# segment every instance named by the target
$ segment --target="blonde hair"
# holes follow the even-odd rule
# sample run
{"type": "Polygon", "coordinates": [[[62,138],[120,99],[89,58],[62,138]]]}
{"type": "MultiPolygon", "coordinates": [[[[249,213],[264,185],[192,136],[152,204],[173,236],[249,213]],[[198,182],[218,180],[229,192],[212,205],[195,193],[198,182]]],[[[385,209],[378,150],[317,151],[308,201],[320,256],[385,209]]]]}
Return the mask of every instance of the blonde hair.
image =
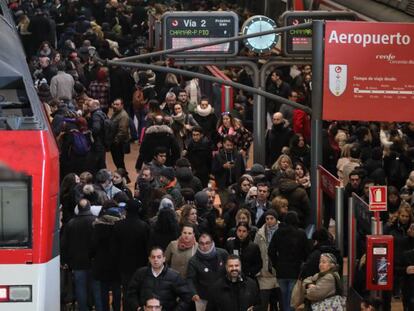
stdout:
{"type": "Polygon", "coordinates": [[[276,170],[280,169],[280,164],[283,159],[286,159],[288,161],[290,169],[291,168],[293,168],[293,164],[291,159],[288,155],[284,154],[283,154],[278,157],[278,158],[272,166],[271,169],[276,170]]]}
{"type": "Polygon", "coordinates": [[[285,198],[281,196],[277,196],[275,197],[274,197],[271,203],[272,208],[279,212],[281,208],[286,207],[288,207],[288,200],[285,198]]]}
{"type": "Polygon", "coordinates": [[[244,208],[242,208],[238,210],[235,217],[236,221],[236,226],[239,223],[238,218],[243,214],[247,216],[248,220],[249,227],[250,226],[252,225],[251,214],[249,210],[244,208]]]}

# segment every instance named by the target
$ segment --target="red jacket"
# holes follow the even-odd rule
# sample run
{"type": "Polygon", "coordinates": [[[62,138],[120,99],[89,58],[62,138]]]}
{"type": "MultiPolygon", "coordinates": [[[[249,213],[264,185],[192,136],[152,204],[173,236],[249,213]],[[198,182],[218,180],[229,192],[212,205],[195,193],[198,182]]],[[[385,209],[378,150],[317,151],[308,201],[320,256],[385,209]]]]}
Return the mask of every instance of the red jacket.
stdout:
{"type": "Polygon", "coordinates": [[[307,143],[310,143],[311,137],[311,120],[310,115],[309,115],[305,112],[299,109],[295,109],[293,112],[292,122],[293,124],[293,131],[297,134],[302,134],[302,135],[307,143]]]}

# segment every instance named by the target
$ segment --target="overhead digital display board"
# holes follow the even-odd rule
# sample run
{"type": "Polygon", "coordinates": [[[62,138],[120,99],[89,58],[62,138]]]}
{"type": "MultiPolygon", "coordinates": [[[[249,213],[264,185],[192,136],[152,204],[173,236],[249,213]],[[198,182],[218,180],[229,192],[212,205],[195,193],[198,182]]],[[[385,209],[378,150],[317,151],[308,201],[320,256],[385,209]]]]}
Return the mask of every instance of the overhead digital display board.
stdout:
{"type": "Polygon", "coordinates": [[[400,122],[413,121],[414,111],[414,83],[413,79],[414,59],[414,25],[407,23],[353,22],[326,21],[325,33],[324,68],[323,120],[395,121],[400,122]]]}
{"type": "MultiPolygon", "coordinates": [[[[295,29],[284,33],[283,38],[283,50],[285,55],[292,56],[304,56],[312,54],[312,28],[305,28],[301,29],[295,29]]],[[[356,20],[356,15],[350,12],[334,11],[317,11],[313,12],[303,11],[296,11],[292,12],[285,12],[282,16],[285,27],[310,22],[313,20],[345,20],[352,21],[356,20]]]]}
{"type": "MultiPolygon", "coordinates": [[[[169,49],[185,47],[210,42],[221,39],[233,37],[237,35],[239,30],[239,23],[237,14],[233,12],[168,12],[163,15],[163,45],[164,49],[169,49]]],[[[204,57],[235,56],[238,52],[238,42],[231,42],[190,50],[174,54],[175,57],[180,56],[197,56],[204,57]]]]}

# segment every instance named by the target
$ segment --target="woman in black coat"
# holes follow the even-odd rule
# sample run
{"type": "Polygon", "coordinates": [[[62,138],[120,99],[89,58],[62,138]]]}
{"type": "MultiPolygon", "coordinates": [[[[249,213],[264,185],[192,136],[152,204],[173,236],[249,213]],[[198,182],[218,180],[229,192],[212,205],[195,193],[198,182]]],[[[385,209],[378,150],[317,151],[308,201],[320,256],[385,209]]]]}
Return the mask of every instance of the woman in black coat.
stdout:
{"type": "Polygon", "coordinates": [[[241,260],[242,266],[242,271],[245,275],[250,277],[254,279],[256,275],[262,268],[262,261],[259,246],[250,240],[249,234],[250,232],[250,226],[245,222],[240,222],[236,227],[236,237],[227,239],[226,248],[229,254],[233,254],[239,256],[241,260]]]}
{"type": "Polygon", "coordinates": [[[60,189],[60,193],[59,197],[61,205],[62,217],[62,225],[66,224],[74,215],[74,210],[77,203],[75,196],[75,190],[76,186],[80,181],[79,177],[74,173],[69,173],[63,178],[60,189]]]}

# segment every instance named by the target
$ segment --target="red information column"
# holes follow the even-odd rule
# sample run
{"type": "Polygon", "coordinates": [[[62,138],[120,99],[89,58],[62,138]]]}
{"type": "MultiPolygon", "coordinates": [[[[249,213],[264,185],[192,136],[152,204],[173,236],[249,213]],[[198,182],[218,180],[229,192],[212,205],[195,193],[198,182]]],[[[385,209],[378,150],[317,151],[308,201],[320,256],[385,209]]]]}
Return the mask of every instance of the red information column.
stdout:
{"type": "Polygon", "coordinates": [[[323,119],[328,120],[396,121],[413,121],[414,111],[414,82],[412,74],[414,69],[414,24],[400,23],[327,21],[325,32],[323,119]]]}

